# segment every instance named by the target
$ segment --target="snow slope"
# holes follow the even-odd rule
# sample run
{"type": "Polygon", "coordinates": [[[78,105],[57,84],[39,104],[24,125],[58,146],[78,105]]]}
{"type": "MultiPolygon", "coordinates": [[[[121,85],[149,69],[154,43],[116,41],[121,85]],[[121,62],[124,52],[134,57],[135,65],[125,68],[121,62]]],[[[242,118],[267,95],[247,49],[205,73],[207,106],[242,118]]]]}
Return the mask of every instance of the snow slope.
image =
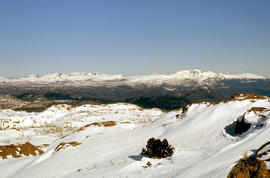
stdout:
{"type": "Polygon", "coordinates": [[[242,96],[229,101],[218,103],[203,103],[193,104],[185,108],[166,113],[156,109],[142,109],[134,105],[120,103],[109,105],[86,105],[74,108],[67,105],[60,105],[54,106],[41,113],[16,112],[11,110],[1,110],[0,115],[1,123],[0,138],[1,144],[22,143],[28,141],[35,145],[50,144],[44,148],[44,153],[38,156],[31,156],[19,158],[12,158],[0,160],[0,177],[85,177],[182,177],[193,178],[200,177],[226,177],[231,168],[247,149],[249,154],[270,139],[270,112],[270,98],[246,98],[242,96]],[[150,137],[167,138],[170,144],[175,147],[175,152],[172,157],[165,159],[151,159],[140,155],[141,149],[145,146],[147,141],[150,137]],[[232,136],[225,131],[225,127],[232,124],[241,116],[254,125],[246,132],[241,135],[232,136]],[[64,149],[57,151],[61,143],[70,143],[78,141],[78,145],[67,144],[64,149]],[[149,167],[145,167],[148,161],[153,164],[149,167]],[[106,127],[107,122],[116,123],[106,127]],[[263,119],[263,124],[256,127],[263,119]]]}
{"type": "Polygon", "coordinates": [[[131,86],[139,84],[158,85],[164,84],[169,85],[182,85],[185,80],[192,80],[196,81],[200,83],[208,79],[222,80],[225,79],[267,79],[266,77],[254,74],[247,73],[245,74],[232,75],[227,73],[215,73],[210,71],[206,72],[200,70],[194,69],[196,70],[183,70],[178,72],[174,74],[167,75],[157,74],[144,75],[134,76],[124,76],[120,74],[116,75],[110,75],[98,73],[74,73],[68,74],[56,73],[50,74],[40,77],[37,75],[31,75],[17,79],[7,79],[3,77],[0,77],[0,84],[4,84],[7,85],[8,83],[13,84],[32,83],[30,84],[64,83],[68,85],[83,85],[81,86],[90,85],[123,85],[123,84],[127,85],[131,85],[131,86]]]}

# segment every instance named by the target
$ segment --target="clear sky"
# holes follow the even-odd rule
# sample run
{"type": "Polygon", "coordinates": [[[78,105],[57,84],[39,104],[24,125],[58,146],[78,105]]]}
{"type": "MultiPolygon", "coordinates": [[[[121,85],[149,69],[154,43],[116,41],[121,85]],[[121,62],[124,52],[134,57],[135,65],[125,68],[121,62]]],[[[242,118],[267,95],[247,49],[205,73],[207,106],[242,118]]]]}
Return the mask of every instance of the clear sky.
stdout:
{"type": "Polygon", "coordinates": [[[121,73],[127,75],[157,73],[169,74],[184,69],[200,69],[206,71],[238,73],[243,73],[247,72],[270,76],[270,0],[137,0],[0,0],[0,76],[15,77],[36,73],[42,75],[57,72],[65,73],[78,72],[98,72],[110,74],[121,73]]]}

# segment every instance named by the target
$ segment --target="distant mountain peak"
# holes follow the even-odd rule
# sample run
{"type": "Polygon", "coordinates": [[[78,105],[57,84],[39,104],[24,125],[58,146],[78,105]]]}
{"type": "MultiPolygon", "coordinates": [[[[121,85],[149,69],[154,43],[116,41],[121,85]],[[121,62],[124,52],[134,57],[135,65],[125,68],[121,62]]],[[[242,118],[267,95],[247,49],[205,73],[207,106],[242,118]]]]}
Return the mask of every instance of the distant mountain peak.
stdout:
{"type": "Polygon", "coordinates": [[[198,69],[195,69],[191,70],[182,70],[175,73],[174,75],[178,75],[182,76],[186,78],[194,78],[203,79],[212,78],[229,79],[266,79],[266,77],[260,75],[248,73],[238,74],[223,73],[222,72],[218,73],[213,72],[209,71],[205,71],[207,72],[198,69]]]}

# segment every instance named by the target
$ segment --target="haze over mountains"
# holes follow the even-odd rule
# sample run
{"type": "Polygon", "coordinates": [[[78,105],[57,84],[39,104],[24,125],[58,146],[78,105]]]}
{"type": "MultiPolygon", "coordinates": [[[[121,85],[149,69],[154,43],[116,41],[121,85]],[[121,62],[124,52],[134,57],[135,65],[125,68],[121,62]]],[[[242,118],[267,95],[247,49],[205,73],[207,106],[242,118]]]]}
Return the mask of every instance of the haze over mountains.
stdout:
{"type": "MultiPolygon", "coordinates": [[[[185,70],[169,75],[157,74],[132,76],[114,75],[110,75],[98,73],[94,73],[50,74],[40,77],[36,75],[31,75],[17,79],[7,79],[2,77],[0,80],[0,94],[4,97],[8,96],[21,104],[14,104],[14,109],[26,109],[30,107],[28,102],[38,101],[37,109],[44,109],[54,103],[78,104],[83,103],[109,103],[124,102],[136,104],[142,107],[149,108],[155,107],[167,110],[176,109],[195,102],[206,101],[218,101],[226,99],[237,93],[241,93],[245,92],[259,94],[270,96],[270,79],[266,77],[249,73],[245,74],[232,75],[227,73],[204,72],[200,70],[185,70]]],[[[3,106],[6,101],[4,99],[3,106]]]]}

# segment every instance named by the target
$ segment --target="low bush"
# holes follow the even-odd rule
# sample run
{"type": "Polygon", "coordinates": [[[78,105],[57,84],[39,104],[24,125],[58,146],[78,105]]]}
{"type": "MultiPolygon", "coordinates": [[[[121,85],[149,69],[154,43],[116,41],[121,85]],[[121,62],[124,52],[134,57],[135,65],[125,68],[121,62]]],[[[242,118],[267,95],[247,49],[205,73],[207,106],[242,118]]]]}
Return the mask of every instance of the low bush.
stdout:
{"type": "Polygon", "coordinates": [[[144,147],[142,150],[141,155],[145,155],[151,158],[164,158],[172,156],[172,155],[174,152],[174,147],[170,146],[167,139],[165,139],[162,141],[159,139],[151,138],[147,141],[146,150],[144,147]]]}

